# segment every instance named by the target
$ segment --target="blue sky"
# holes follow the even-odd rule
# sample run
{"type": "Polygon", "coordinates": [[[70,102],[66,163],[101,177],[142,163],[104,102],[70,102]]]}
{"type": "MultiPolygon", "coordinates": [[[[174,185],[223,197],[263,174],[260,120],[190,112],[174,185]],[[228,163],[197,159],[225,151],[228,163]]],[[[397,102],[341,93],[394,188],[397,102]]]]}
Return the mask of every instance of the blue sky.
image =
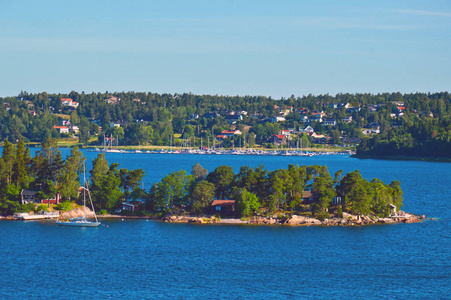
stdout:
{"type": "Polygon", "coordinates": [[[15,96],[22,90],[35,93],[45,91],[51,93],[125,91],[235,95],[263,95],[275,98],[313,94],[401,92],[403,93],[449,91],[451,83],[451,1],[328,0],[305,1],[229,0],[189,0],[142,1],[102,0],[28,1],[0,0],[0,96],[15,96]]]}

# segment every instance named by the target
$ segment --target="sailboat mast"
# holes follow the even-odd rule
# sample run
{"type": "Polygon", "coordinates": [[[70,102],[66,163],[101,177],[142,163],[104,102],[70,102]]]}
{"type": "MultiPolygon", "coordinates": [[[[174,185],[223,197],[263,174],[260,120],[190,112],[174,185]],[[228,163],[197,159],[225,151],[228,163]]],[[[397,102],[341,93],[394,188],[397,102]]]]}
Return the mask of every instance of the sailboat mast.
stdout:
{"type": "Polygon", "coordinates": [[[85,170],[86,166],[85,164],[83,165],[84,169],[84,178],[83,193],[84,197],[83,198],[83,210],[84,220],[86,220],[86,179],[85,170]]]}

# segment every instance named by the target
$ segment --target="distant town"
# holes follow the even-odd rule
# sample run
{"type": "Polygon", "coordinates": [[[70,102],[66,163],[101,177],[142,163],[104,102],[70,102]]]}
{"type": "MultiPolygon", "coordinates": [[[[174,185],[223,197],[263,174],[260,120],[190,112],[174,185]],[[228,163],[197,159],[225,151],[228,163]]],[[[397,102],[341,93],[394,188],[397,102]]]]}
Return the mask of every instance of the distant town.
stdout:
{"type": "Polygon", "coordinates": [[[261,96],[231,96],[180,94],[135,93],[90,93],[49,94],[45,93],[31,94],[22,91],[17,97],[0,98],[1,105],[0,112],[0,139],[15,143],[20,139],[27,143],[39,143],[49,138],[57,139],[62,146],[87,146],[107,148],[129,146],[140,148],[164,146],[197,149],[228,149],[243,148],[280,149],[299,149],[311,147],[326,149],[332,146],[351,147],[361,154],[398,155],[445,157],[450,155],[444,147],[448,146],[450,99],[448,92],[429,94],[418,93],[414,94],[387,93],[374,95],[370,94],[341,94],[282,98],[277,100],[261,96]]]}

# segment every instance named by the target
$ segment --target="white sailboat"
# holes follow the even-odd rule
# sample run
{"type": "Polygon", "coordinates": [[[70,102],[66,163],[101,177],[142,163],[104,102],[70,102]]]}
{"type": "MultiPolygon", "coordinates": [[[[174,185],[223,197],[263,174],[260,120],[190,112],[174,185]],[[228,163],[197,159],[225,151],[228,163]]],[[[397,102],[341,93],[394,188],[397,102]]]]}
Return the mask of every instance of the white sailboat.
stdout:
{"type": "Polygon", "coordinates": [[[86,179],[85,172],[85,168],[84,170],[84,174],[83,197],[83,216],[69,219],[70,220],[63,221],[65,220],[57,220],[56,224],[61,226],[84,227],[96,227],[100,225],[101,224],[98,220],[95,211],[91,196],[88,187],[88,183],[86,179]],[[86,219],[86,194],[87,192],[92,209],[94,213],[95,221],[90,221],[86,219]]]}

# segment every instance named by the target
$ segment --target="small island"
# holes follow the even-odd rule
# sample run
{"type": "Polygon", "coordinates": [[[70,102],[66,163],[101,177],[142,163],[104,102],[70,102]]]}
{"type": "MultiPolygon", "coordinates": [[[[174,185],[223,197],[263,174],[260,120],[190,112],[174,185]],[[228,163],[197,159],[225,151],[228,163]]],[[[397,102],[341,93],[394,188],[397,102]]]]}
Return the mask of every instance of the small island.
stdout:
{"type": "Polygon", "coordinates": [[[399,181],[394,181],[388,185],[377,179],[369,181],[363,179],[358,170],[344,175],[341,170],[331,176],[326,166],[301,166],[289,165],[287,169],[280,169],[268,172],[262,165],[256,168],[243,166],[238,174],[234,174],[233,169],[229,166],[220,166],[210,173],[199,164],[195,164],[190,176],[183,170],[169,174],[151,188],[146,206],[149,210],[161,212],[162,220],[166,222],[208,223],[231,224],[308,225],[344,226],[363,225],[382,223],[415,223],[425,218],[401,211],[400,207],[404,205],[399,181]]]}
{"type": "MultiPolygon", "coordinates": [[[[190,175],[184,169],[170,173],[146,190],[140,185],[145,174],[142,169],[128,170],[115,163],[108,164],[102,152],[92,161],[93,167],[90,172],[89,187],[95,209],[100,215],[109,216],[115,215],[124,218],[151,218],[171,222],[270,224],[303,225],[359,225],[381,223],[410,223],[420,221],[423,217],[401,211],[403,196],[399,180],[386,184],[376,178],[369,181],[363,178],[358,170],[344,175],[342,169],[331,176],[326,166],[302,166],[290,164],[287,169],[268,171],[261,165],[255,168],[242,166],[236,175],[232,167],[223,164],[210,173],[199,164],[194,165],[190,175]]],[[[41,214],[42,218],[61,215],[75,216],[81,210],[77,204],[81,204],[80,181],[81,169],[86,159],[78,149],[74,147],[64,162],[60,152],[51,140],[45,142],[33,158],[20,139],[17,147],[6,142],[0,161],[1,188],[0,193],[0,213],[5,216],[22,213],[22,220],[28,215],[41,214]]]]}

